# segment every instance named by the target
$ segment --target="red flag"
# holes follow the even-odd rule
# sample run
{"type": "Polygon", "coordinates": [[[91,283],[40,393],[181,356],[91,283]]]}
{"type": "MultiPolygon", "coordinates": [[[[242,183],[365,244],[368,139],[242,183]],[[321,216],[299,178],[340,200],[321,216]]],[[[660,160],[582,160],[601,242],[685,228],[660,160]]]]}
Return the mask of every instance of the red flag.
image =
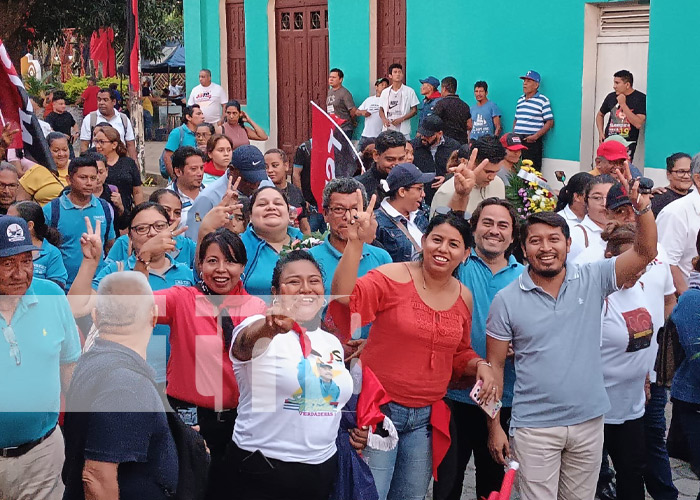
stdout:
{"type": "Polygon", "coordinates": [[[139,41],[138,18],[138,0],[127,0],[127,7],[126,22],[127,26],[126,35],[125,60],[124,67],[125,73],[129,75],[129,83],[132,91],[138,92],[140,88],[139,75],[139,41]]]}
{"type": "Polygon", "coordinates": [[[21,80],[14,67],[4,45],[0,39],[0,129],[10,122],[21,126],[21,134],[16,134],[9,148],[22,150],[30,155],[35,162],[44,166],[50,170],[56,171],[56,167],[40,125],[33,111],[33,107],[21,80]]]}
{"type": "Polygon", "coordinates": [[[350,140],[335,120],[311,100],[312,110],[312,144],[310,173],[311,177],[311,188],[319,208],[322,206],[322,196],[325,185],[331,180],[337,177],[353,177],[358,168],[362,169],[362,163],[350,140]]]}

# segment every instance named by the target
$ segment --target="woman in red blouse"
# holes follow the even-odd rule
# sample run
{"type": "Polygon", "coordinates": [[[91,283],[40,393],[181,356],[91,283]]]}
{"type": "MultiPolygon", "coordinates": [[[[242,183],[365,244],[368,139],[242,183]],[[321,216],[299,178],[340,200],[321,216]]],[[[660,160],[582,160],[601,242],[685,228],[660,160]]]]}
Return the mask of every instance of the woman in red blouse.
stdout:
{"type": "Polygon", "coordinates": [[[375,373],[393,401],[381,409],[393,421],[399,436],[399,445],[392,451],[380,451],[368,447],[364,452],[374,477],[380,499],[404,500],[423,499],[427,491],[433,466],[433,428],[437,427],[438,415],[445,415],[442,399],[451,380],[474,376],[483,382],[483,392],[489,401],[496,398],[496,387],[490,366],[471,349],[470,342],[472,295],[453,275],[460,263],[467,258],[471,244],[471,236],[467,222],[453,215],[438,215],[431,220],[422,239],[422,255],[420,261],[382,265],[358,280],[357,273],[362,253],[362,241],[368,237],[375,196],[366,210],[362,210],[362,195],[358,192],[358,206],[345,216],[348,222],[348,243],[333,277],[332,295],[341,297],[338,301],[348,305],[351,314],[360,313],[362,325],[372,323],[367,343],[360,357],[361,361],[375,373]]]}
{"type": "MultiPolygon", "coordinates": [[[[228,354],[234,327],[251,315],[265,314],[266,307],[263,301],[246,293],[240,280],[247,258],[245,247],[237,235],[224,227],[205,235],[199,246],[197,259],[202,281],[195,286],[176,286],[155,292],[159,315],[158,323],[170,325],[170,355],[167,367],[167,395],[172,407],[184,415],[195,413],[200,430],[210,450],[211,460],[207,498],[226,498],[230,493],[229,474],[224,465],[225,451],[232,438],[239,395],[238,388],[228,354]]],[[[136,271],[149,259],[141,251],[136,271]]]]}

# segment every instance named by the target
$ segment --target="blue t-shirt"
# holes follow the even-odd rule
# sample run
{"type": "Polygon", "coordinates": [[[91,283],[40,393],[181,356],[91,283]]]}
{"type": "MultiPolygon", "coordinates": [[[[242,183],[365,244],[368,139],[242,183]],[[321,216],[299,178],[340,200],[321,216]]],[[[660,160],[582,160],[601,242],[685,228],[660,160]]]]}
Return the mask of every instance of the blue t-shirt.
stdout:
{"type": "Polygon", "coordinates": [[[186,125],[182,125],[174,129],[170,132],[164,149],[173,152],[182,146],[191,146],[196,148],[196,142],[195,133],[190,130],[186,125]]]}
{"type": "MultiPolygon", "coordinates": [[[[194,268],[194,263],[196,248],[196,243],[183,235],[179,235],[175,237],[176,249],[168,254],[176,261],[174,262],[185,264],[190,268],[194,268]]],[[[129,258],[128,251],[129,240],[128,235],[123,235],[116,239],[107,256],[107,260],[116,262],[120,261],[124,261],[129,258]]]]}
{"type": "MultiPolygon", "coordinates": [[[[483,358],[486,358],[486,322],[491,304],[496,294],[522,274],[523,266],[511,255],[506,266],[494,275],[486,263],[472,249],[471,254],[465,263],[458,268],[458,279],[472,292],[473,302],[472,323],[470,336],[472,349],[483,358]]],[[[504,381],[502,401],[504,407],[512,407],[513,391],[515,380],[515,370],[513,360],[507,358],[504,369],[504,381]]],[[[465,403],[475,404],[469,396],[471,388],[464,390],[448,390],[447,396],[453,400],[465,403]]]]}
{"type": "Polygon", "coordinates": [[[470,135],[470,139],[476,139],[486,135],[493,135],[495,131],[495,126],[493,118],[497,116],[501,117],[501,112],[497,105],[492,101],[489,100],[481,106],[477,104],[471,108],[471,113],[473,121],[473,125],[470,135]]]}
{"type": "MultiPolygon", "coordinates": [[[[155,379],[157,383],[164,383],[166,379],[166,371],[169,354],[169,339],[170,329],[168,325],[159,324],[154,327],[152,336],[147,347],[147,362],[155,370],[155,379]]],[[[171,265],[162,275],[153,272],[149,273],[148,281],[153,292],[175,286],[193,286],[195,282],[192,269],[183,263],[174,262],[172,258],[166,255],[171,265]]],[[[119,271],[118,263],[113,261],[107,263],[98,273],[93,280],[92,286],[96,291],[100,282],[105,276],[119,271]]],[[[123,270],[133,270],[136,264],[135,255],[123,261],[123,270]]]]}
{"type": "Polygon", "coordinates": [[[34,277],[53,281],[63,288],[65,288],[67,279],[67,273],[60,250],[46,240],[44,240],[38,256],[33,260],[34,268],[34,277]]]}
{"type": "MultiPolygon", "coordinates": [[[[247,229],[240,236],[244,244],[247,254],[247,263],[244,270],[243,285],[245,289],[250,295],[254,295],[266,300],[265,298],[271,295],[271,290],[272,272],[279,258],[279,253],[255,233],[252,224],[249,224],[247,229]]],[[[289,226],[286,233],[293,239],[297,239],[301,240],[304,236],[299,229],[289,226]]]]}
{"type": "MultiPolygon", "coordinates": [[[[14,333],[19,350],[18,360],[9,353],[8,343],[0,335],[0,430],[0,448],[18,446],[39,439],[57,425],[60,405],[60,366],[76,362],[81,354],[80,337],[68,301],[62,289],[51,281],[34,278],[26,293],[19,302],[9,325],[14,333]]],[[[4,317],[0,314],[0,329],[4,332],[8,325],[4,317]]]]}
{"type": "MultiPolygon", "coordinates": [[[[110,224],[107,228],[105,212],[102,204],[97,197],[93,195],[89,203],[83,207],[76,206],[68,197],[66,192],[59,197],[59,218],[57,228],[63,239],[60,249],[67,274],[66,289],[69,289],[79,269],[82,259],[82,252],[79,239],[86,230],[84,218],[88,217],[94,230],[97,220],[101,221],[101,238],[104,243],[115,238],[114,224],[110,224]]],[[[51,221],[51,202],[43,207],[44,215],[47,221],[51,221]]]]}

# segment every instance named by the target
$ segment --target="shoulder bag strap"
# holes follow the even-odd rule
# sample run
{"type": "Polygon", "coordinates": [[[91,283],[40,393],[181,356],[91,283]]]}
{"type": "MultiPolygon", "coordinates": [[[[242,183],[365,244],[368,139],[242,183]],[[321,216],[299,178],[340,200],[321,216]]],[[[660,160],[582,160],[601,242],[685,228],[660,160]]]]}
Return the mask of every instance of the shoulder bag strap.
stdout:
{"type": "Polygon", "coordinates": [[[422,249],[421,248],[410,234],[407,227],[389,215],[383,207],[378,208],[394,223],[396,227],[400,229],[402,232],[408,239],[411,243],[415,251],[418,252],[422,249]]]}
{"type": "Polygon", "coordinates": [[[578,224],[574,227],[580,227],[583,232],[585,240],[585,247],[587,248],[589,245],[589,241],[587,232],[585,228],[582,224],[578,224]]]}

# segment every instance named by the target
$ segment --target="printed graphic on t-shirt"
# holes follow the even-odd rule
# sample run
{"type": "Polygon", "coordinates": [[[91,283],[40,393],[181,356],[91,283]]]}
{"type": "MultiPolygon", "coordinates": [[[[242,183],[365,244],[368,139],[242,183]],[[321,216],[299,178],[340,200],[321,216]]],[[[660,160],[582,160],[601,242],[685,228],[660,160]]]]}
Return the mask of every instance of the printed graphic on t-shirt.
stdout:
{"type": "Polygon", "coordinates": [[[635,352],[649,347],[650,345],[653,332],[653,325],[651,316],[647,309],[642,307],[631,311],[623,312],[622,315],[625,320],[628,330],[629,336],[629,340],[626,352],[635,352]]]}
{"type": "Polygon", "coordinates": [[[213,97],[210,91],[204,91],[195,95],[194,101],[201,106],[208,106],[212,100],[214,98],[213,97]]]}
{"type": "Polygon", "coordinates": [[[617,134],[627,139],[630,135],[631,125],[619,104],[611,110],[608,131],[608,136],[617,134]]]}
{"type": "Polygon", "coordinates": [[[334,105],[335,101],[335,95],[329,95],[327,99],[327,114],[331,114],[335,113],[335,109],[334,105]]]}
{"type": "Polygon", "coordinates": [[[388,107],[387,118],[391,120],[402,117],[401,108],[402,110],[401,101],[401,91],[397,92],[389,91],[388,107]]]}
{"type": "Polygon", "coordinates": [[[342,357],[340,351],[334,350],[327,356],[323,357],[313,349],[308,358],[302,358],[297,367],[297,375],[300,387],[284,403],[284,409],[297,411],[303,416],[333,416],[338,410],[338,399],[340,395],[340,388],[332,379],[342,373],[342,369],[334,369],[333,363],[342,363],[342,357]]]}

